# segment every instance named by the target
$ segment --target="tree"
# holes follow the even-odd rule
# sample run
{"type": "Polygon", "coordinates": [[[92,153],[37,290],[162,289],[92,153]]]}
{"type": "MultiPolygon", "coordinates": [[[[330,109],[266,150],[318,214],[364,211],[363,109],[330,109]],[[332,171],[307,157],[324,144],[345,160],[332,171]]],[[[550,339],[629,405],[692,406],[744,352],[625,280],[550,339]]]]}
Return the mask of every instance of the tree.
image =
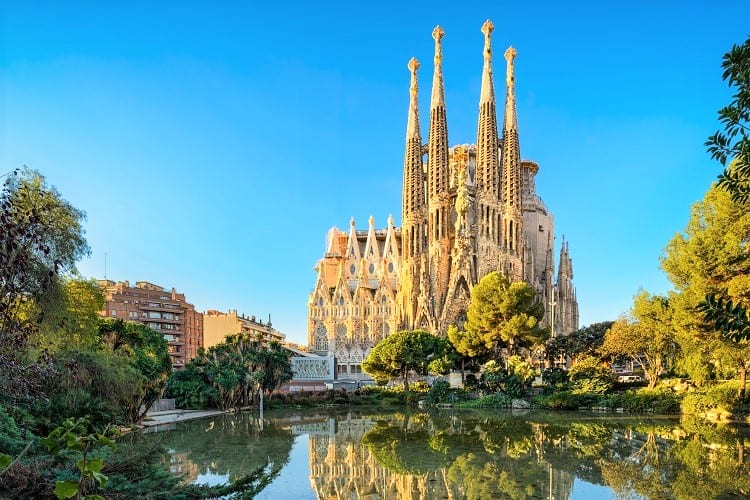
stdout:
{"type": "Polygon", "coordinates": [[[634,297],[634,303],[629,316],[617,320],[607,332],[600,353],[606,356],[627,356],[640,363],[641,355],[645,360],[644,371],[649,383],[649,388],[654,388],[660,374],[667,366],[668,361],[674,356],[677,347],[672,320],[672,313],[668,298],[649,294],[643,290],[634,297]]]}
{"type": "Polygon", "coordinates": [[[506,347],[511,354],[515,354],[518,347],[528,347],[542,342],[548,335],[546,328],[542,328],[539,323],[544,315],[544,307],[538,300],[534,288],[524,282],[510,282],[506,276],[496,272],[491,272],[480,280],[471,293],[471,301],[467,312],[466,335],[456,348],[461,354],[473,352],[475,356],[490,355],[498,357],[501,348],[506,347]]]}
{"type": "Polygon", "coordinates": [[[734,201],[728,192],[716,186],[712,186],[701,201],[694,205],[685,231],[676,235],[667,246],[661,265],[674,285],[676,290],[670,301],[673,307],[677,339],[681,349],[693,358],[691,365],[699,367],[703,364],[710,363],[717,366],[728,361],[732,363],[741,380],[740,395],[744,397],[744,383],[750,358],[750,342],[746,340],[735,341],[725,336],[697,309],[708,295],[724,301],[731,300],[733,304],[750,304],[750,255],[748,244],[750,237],[750,211],[747,204],[734,201]]]}
{"type": "Polygon", "coordinates": [[[126,403],[126,416],[130,422],[139,422],[153,403],[161,397],[166,386],[167,379],[172,370],[171,359],[168,349],[168,345],[163,335],[140,323],[132,322],[126,322],[121,319],[102,319],[99,328],[99,334],[104,347],[124,360],[135,369],[141,379],[138,387],[134,387],[133,397],[126,403]]]}
{"type": "Polygon", "coordinates": [[[41,174],[28,170],[17,170],[8,175],[0,191],[0,398],[16,401],[34,397],[38,392],[42,382],[51,375],[50,366],[45,360],[28,359],[28,339],[44,318],[45,309],[40,306],[61,275],[75,272],[75,262],[89,250],[84,238],[81,224],[85,216],[63,199],[55,189],[48,186],[41,174]]]}
{"type": "MultiPolygon", "coordinates": [[[[724,132],[718,131],[705,142],[713,159],[718,159],[725,168],[724,172],[719,176],[719,186],[727,190],[736,203],[747,203],[750,199],[750,37],[741,45],[736,45],[724,56],[722,66],[724,70],[722,77],[735,92],[733,101],[719,111],[719,119],[724,127],[724,132]]],[[[699,307],[707,322],[711,323],[732,340],[750,339],[750,319],[743,304],[733,304],[731,300],[724,301],[710,293],[699,307]]]]}
{"type": "Polygon", "coordinates": [[[569,356],[574,363],[578,360],[586,356],[597,356],[599,349],[603,343],[606,331],[611,328],[613,321],[607,321],[592,324],[565,335],[559,335],[549,340],[546,347],[546,354],[550,360],[555,360],[562,356],[569,356]]]}
{"type": "Polygon", "coordinates": [[[248,333],[239,333],[227,336],[223,342],[206,350],[199,350],[198,356],[186,365],[185,369],[170,380],[170,393],[191,406],[200,406],[208,399],[214,405],[222,409],[250,406],[259,390],[270,392],[283,383],[291,379],[292,373],[288,352],[277,343],[272,343],[266,348],[255,336],[248,333]]]}
{"type": "Polygon", "coordinates": [[[61,274],[75,271],[75,262],[90,250],[84,240],[82,223],[86,215],[66,202],[55,189],[47,185],[44,178],[37,172],[25,169],[8,175],[0,195],[0,335],[8,337],[12,331],[18,333],[22,318],[18,314],[22,303],[28,299],[38,300],[50,287],[61,274]]]}
{"type": "Polygon", "coordinates": [[[719,160],[726,170],[719,176],[719,186],[727,190],[736,202],[741,203],[750,201],[750,37],[742,44],[733,46],[731,50],[724,55],[722,65],[724,72],[722,76],[734,93],[731,103],[719,110],[719,120],[724,129],[709,137],[706,145],[713,158],[719,160]]]}
{"type": "Polygon", "coordinates": [[[63,277],[52,284],[48,292],[38,303],[27,302],[30,308],[43,310],[44,314],[40,321],[36,332],[32,336],[31,343],[36,347],[54,351],[62,348],[81,347],[92,347],[98,342],[101,319],[99,312],[104,308],[104,297],[101,289],[94,280],[88,280],[76,276],[72,277],[63,277]]]}
{"type": "Polygon", "coordinates": [[[441,364],[447,348],[447,341],[422,330],[400,331],[387,337],[374,346],[362,364],[362,369],[378,381],[384,381],[396,377],[402,377],[405,391],[409,391],[408,376],[409,372],[413,371],[420,375],[425,375],[429,372],[436,372],[440,369],[437,365],[441,364]]]}

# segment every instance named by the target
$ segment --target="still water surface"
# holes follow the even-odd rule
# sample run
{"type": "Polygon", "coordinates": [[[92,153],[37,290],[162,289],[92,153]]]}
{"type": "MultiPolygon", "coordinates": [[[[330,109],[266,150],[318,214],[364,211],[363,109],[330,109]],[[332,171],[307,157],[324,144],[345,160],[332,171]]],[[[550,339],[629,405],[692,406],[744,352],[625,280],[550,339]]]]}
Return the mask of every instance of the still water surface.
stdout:
{"type": "Polygon", "coordinates": [[[184,474],[185,480],[207,484],[218,484],[250,478],[248,490],[261,499],[538,499],[677,498],[682,499],[747,498],[750,494],[750,477],[745,447],[750,431],[747,426],[719,426],[688,418],[645,418],[577,413],[446,412],[390,413],[369,410],[323,411],[266,414],[262,422],[256,414],[228,415],[173,424],[170,429],[147,435],[149,439],[161,441],[169,450],[173,473],[184,474]]]}

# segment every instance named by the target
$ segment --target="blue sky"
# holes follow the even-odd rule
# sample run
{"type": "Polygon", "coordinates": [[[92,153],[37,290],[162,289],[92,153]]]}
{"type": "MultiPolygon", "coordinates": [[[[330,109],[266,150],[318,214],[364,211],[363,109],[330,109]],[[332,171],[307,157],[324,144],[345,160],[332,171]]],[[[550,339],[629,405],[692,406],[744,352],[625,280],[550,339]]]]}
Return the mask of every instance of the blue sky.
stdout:
{"type": "Polygon", "coordinates": [[[86,233],[93,252],[78,265],[83,276],[103,277],[107,253],[107,277],[117,280],[147,280],[185,293],[198,309],[230,309],[267,318],[291,340],[306,343],[306,304],[316,276],[312,268],[323,253],[325,232],[334,224],[345,229],[352,215],[363,229],[370,214],[381,227],[391,213],[399,224],[404,140],[408,102],[408,58],[420,58],[420,105],[425,139],[432,69],[432,27],[442,24],[450,144],[475,143],[483,41],[480,27],[487,17],[495,23],[496,93],[504,96],[504,49],[511,44],[517,49],[516,78],[522,156],[540,162],[536,188],[555,216],[558,248],[563,234],[570,243],[582,325],[615,318],[627,309],[639,288],[663,294],[671,287],[658,266],[665,244],[687,223],[690,205],[701,198],[720,167],[705,154],[704,139],[718,128],[715,112],[731,98],[721,78],[721,55],[750,35],[750,2],[635,1],[615,7],[606,2],[438,2],[210,2],[127,2],[118,7],[92,2],[4,2],[0,10],[0,174],[24,164],[41,171],[69,202],[87,212],[86,233]]]}

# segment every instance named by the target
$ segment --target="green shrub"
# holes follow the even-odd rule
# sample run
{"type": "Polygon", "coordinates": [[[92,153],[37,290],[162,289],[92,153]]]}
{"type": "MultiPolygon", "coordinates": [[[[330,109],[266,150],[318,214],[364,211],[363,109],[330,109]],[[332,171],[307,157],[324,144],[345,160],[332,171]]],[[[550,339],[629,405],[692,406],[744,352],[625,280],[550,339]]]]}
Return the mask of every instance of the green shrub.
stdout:
{"type": "Polygon", "coordinates": [[[614,381],[610,369],[602,364],[600,360],[592,356],[588,356],[572,366],[569,372],[569,377],[572,389],[570,390],[575,394],[605,394],[612,388],[614,381]]]}
{"type": "Polygon", "coordinates": [[[166,395],[175,399],[176,408],[191,409],[203,409],[208,408],[212,397],[212,389],[201,379],[196,376],[191,365],[182,370],[173,371],[167,383],[166,395]]]}
{"type": "Polygon", "coordinates": [[[424,381],[420,380],[409,384],[411,385],[409,386],[410,391],[418,392],[422,392],[423,393],[428,392],[430,388],[429,385],[424,381]]]}
{"type": "Polygon", "coordinates": [[[623,393],[609,396],[602,404],[612,408],[622,408],[626,411],[636,413],[652,412],[661,414],[676,413],[680,413],[680,399],[672,393],[661,390],[640,389],[627,391],[623,393]]]}
{"type": "Polygon", "coordinates": [[[472,390],[472,391],[477,389],[479,384],[479,379],[477,379],[476,375],[472,373],[468,373],[464,378],[464,388],[468,390],[472,390]]]}
{"type": "Polygon", "coordinates": [[[425,399],[427,403],[433,405],[447,402],[450,395],[450,385],[447,381],[443,380],[437,380],[427,394],[425,399]]]}
{"type": "Polygon", "coordinates": [[[40,433],[46,433],[55,428],[68,418],[88,418],[93,429],[100,429],[111,423],[130,423],[129,417],[132,413],[132,407],[140,398],[143,387],[143,378],[126,358],[110,352],[78,350],[59,352],[52,360],[59,375],[47,381],[46,392],[51,395],[47,401],[38,403],[33,409],[34,413],[39,415],[40,433]]]}
{"type": "Polygon", "coordinates": [[[498,393],[496,394],[489,395],[468,401],[463,401],[456,403],[455,407],[459,408],[470,409],[495,408],[510,408],[511,406],[512,398],[505,394],[498,393]]]}
{"type": "Polygon", "coordinates": [[[547,369],[542,372],[542,381],[551,386],[562,386],[568,382],[568,374],[565,370],[558,368],[553,368],[551,369],[547,369]]]}
{"type": "Polygon", "coordinates": [[[681,407],[683,413],[693,415],[704,415],[707,413],[723,413],[736,416],[750,414],[750,404],[746,401],[741,401],[738,396],[739,385],[739,381],[730,381],[706,387],[694,392],[689,393],[683,398],[681,407]]]}
{"type": "Polygon", "coordinates": [[[548,395],[536,397],[533,402],[535,406],[552,410],[577,410],[584,402],[583,396],[567,391],[558,391],[548,395]]]}
{"type": "Polygon", "coordinates": [[[16,421],[11,414],[5,407],[0,406],[0,454],[3,453],[15,456],[22,450],[25,445],[23,434],[16,421]]]}

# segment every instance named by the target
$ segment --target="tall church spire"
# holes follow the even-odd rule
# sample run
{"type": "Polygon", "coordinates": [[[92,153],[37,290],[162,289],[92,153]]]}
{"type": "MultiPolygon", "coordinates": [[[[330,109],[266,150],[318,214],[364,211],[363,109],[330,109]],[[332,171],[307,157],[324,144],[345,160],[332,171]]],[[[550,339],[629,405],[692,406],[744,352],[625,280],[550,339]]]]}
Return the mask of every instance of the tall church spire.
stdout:
{"type": "Polygon", "coordinates": [[[410,99],[407,124],[402,203],[402,217],[405,228],[409,233],[405,245],[405,253],[410,256],[420,253],[422,238],[420,231],[424,209],[424,190],[422,156],[422,144],[419,126],[417,71],[420,65],[416,58],[412,58],[408,65],[411,74],[410,99]]]}
{"type": "Polygon", "coordinates": [[[449,191],[449,150],[442,64],[442,40],[445,34],[441,26],[436,26],[431,34],[435,42],[433,84],[430,111],[430,124],[427,148],[428,158],[427,188],[428,194],[428,220],[429,264],[430,270],[429,277],[431,289],[441,291],[434,295],[434,301],[430,306],[439,316],[442,306],[450,269],[450,240],[452,203],[449,191]]]}
{"type": "Polygon", "coordinates": [[[492,22],[488,20],[483,24],[481,31],[484,35],[485,41],[483,54],[484,62],[482,77],[482,83],[480,95],[477,146],[477,156],[476,181],[480,190],[494,194],[495,199],[500,200],[499,183],[498,132],[492,65],[491,35],[494,29],[492,22]]]}
{"type": "Polygon", "coordinates": [[[502,182],[503,194],[502,198],[503,206],[503,246],[512,252],[518,252],[521,247],[523,233],[522,228],[522,186],[519,138],[516,114],[516,105],[514,85],[514,62],[517,52],[513,47],[509,47],[504,54],[507,63],[506,76],[506,100],[502,144],[502,167],[503,177],[502,182]]]}
{"type": "Polygon", "coordinates": [[[435,43],[434,68],[432,94],[430,113],[430,124],[428,142],[428,194],[431,206],[430,215],[434,226],[431,238],[437,239],[446,236],[447,222],[447,213],[438,213],[433,210],[438,208],[435,204],[441,194],[447,195],[448,189],[448,165],[449,159],[446,108],[444,94],[444,87],[442,67],[442,50],[441,41],[444,36],[444,31],[440,26],[436,26],[432,33],[435,43]]]}

